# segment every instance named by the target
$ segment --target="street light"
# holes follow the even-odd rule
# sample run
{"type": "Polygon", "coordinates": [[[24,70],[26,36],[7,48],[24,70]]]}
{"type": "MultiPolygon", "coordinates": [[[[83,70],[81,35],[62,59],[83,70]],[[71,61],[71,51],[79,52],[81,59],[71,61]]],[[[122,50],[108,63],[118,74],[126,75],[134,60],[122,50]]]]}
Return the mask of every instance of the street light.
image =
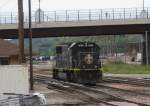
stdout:
{"type": "Polygon", "coordinates": [[[145,1],[143,0],[143,10],[144,12],[145,5],[145,1]]]}
{"type": "Polygon", "coordinates": [[[41,11],[40,0],[39,1],[39,23],[41,23],[41,12],[40,14],[41,11]]]}
{"type": "Polygon", "coordinates": [[[33,90],[33,68],[32,55],[32,25],[31,12],[31,0],[28,0],[29,16],[29,47],[30,61],[30,90],[33,90]]]}
{"type": "Polygon", "coordinates": [[[143,0],[143,8],[140,14],[141,18],[145,18],[144,19],[148,18],[148,12],[149,11],[145,10],[145,0],[143,0]]]}

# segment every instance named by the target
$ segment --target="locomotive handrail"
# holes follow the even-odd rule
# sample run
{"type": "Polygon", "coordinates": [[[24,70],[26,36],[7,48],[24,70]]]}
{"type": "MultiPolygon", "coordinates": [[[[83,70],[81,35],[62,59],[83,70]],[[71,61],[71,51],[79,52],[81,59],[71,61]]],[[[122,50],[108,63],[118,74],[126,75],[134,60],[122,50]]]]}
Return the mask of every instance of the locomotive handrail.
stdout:
{"type": "MultiPolygon", "coordinates": [[[[36,10],[36,13],[34,10],[32,13],[32,22],[35,23],[56,22],[63,22],[80,21],[91,21],[98,20],[96,21],[111,20],[119,20],[136,19],[149,19],[150,17],[150,8],[148,7],[143,10],[143,8],[126,8],[108,9],[95,9],[77,10],[66,10],[48,11],[41,11],[40,18],[39,17],[39,13],[38,15],[36,10]]],[[[16,12],[1,12],[0,15],[0,24],[14,24],[18,23],[18,13],[16,12]]],[[[24,23],[28,23],[28,16],[25,12],[24,15],[24,23]]]]}

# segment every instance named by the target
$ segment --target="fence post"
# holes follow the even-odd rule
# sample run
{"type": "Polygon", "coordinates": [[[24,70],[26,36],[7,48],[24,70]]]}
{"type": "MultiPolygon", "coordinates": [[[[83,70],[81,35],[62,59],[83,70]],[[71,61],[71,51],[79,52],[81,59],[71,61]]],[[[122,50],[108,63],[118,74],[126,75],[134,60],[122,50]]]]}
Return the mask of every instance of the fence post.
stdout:
{"type": "Polygon", "coordinates": [[[80,21],[80,11],[78,9],[78,21],[80,21]]]}
{"type": "Polygon", "coordinates": [[[130,19],[132,19],[132,16],[130,12],[130,19]]]}
{"type": "MultiPolygon", "coordinates": [[[[121,20],[121,13],[119,13],[119,16],[121,20]]],[[[124,19],[125,19],[125,18],[124,17],[124,19]]]]}
{"type": "Polygon", "coordinates": [[[137,11],[137,7],[136,10],[136,19],[138,19],[137,11]]]}
{"type": "Polygon", "coordinates": [[[99,11],[99,17],[98,17],[100,21],[100,9],[99,11]]]}
{"type": "Polygon", "coordinates": [[[103,18],[103,10],[101,8],[101,21],[103,18]]]}
{"type": "Polygon", "coordinates": [[[66,10],[65,14],[66,12],[66,23],[68,20],[68,11],[66,10]]]}
{"type": "Polygon", "coordinates": [[[55,21],[54,19],[55,23],[57,21],[56,12],[55,10],[54,12],[54,17],[55,21]]]}
{"type": "Polygon", "coordinates": [[[26,15],[26,23],[28,23],[28,19],[26,15]]]}
{"type": "Polygon", "coordinates": [[[114,9],[112,10],[113,14],[113,21],[114,19],[114,9]]]}
{"type": "Polygon", "coordinates": [[[149,18],[148,14],[149,15],[148,11],[149,11],[147,7],[147,19],[149,18]]]}
{"type": "Polygon", "coordinates": [[[89,21],[91,21],[91,9],[89,9],[89,21]]]}
{"type": "Polygon", "coordinates": [[[126,11],[124,7],[124,21],[126,17],[126,11]]]}
{"type": "Polygon", "coordinates": [[[38,21],[37,16],[33,17],[35,18],[35,23],[39,22],[38,21]]]}
{"type": "Polygon", "coordinates": [[[42,17],[41,21],[43,22],[47,21],[45,19],[45,12],[43,11],[42,17]]]}
{"type": "Polygon", "coordinates": [[[12,21],[13,17],[12,19],[13,15],[12,17],[12,11],[11,14],[11,23],[12,25],[12,21]]]}
{"type": "Polygon", "coordinates": [[[49,20],[48,21],[49,17],[47,16],[47,23],[49,20]]]}
{"type": "Polygon", "coordinates": [[[6,23],[6,15],[5,17],[5,25],[6,23]]]}
{"type": "Polygon", "coordinates": [[[56,22],[60,21],[59,20],[59,16],[57,16],[56,22]]]}

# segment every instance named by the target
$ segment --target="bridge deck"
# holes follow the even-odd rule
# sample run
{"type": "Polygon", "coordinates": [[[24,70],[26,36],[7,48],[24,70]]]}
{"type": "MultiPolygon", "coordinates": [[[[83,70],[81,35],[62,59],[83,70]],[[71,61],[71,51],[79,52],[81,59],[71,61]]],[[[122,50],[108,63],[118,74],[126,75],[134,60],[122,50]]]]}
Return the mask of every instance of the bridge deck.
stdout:
{"type": "MultiPolygon", "coordinates": [[[[78,21],[74,22],[76,21],[66,22],[45,22],[38,24],[40,23],[32,23],[32,28],[49,28],[64,27],[77,27],[92,26],[110,26],[125,25],[130,25],[145,24],[150,24],[150,19],[130,19],[126,20],[111,20],[95,21],[78,21]]],[[[12,29],[16,29],[18,28],[18,24],[4,24],[0,25],[0,30],[3,30],[8,29],[6,30],[12,29]]],[[[24,26],[27,30],[28,29],[28,25],[26,22],[24,26]]]]}

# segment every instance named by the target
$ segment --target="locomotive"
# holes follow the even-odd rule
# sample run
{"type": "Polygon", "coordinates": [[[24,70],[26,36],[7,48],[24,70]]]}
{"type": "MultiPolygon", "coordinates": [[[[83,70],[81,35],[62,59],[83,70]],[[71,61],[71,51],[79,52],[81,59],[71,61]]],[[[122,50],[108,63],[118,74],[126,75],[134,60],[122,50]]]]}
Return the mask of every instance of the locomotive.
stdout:
{"type": "Polygon", "coordinates": [[[72,43],[61,44],[56,46],[56,64],[54,68],[53,69],[53,78],[56,79],[72,82],[74,82],[84,84],[95,84],[100,81],[101,81],[102,77],[101,62],[99,56],[100,58],[100,47],[96,44],[92,42],[76,42],[72,43]]]}

